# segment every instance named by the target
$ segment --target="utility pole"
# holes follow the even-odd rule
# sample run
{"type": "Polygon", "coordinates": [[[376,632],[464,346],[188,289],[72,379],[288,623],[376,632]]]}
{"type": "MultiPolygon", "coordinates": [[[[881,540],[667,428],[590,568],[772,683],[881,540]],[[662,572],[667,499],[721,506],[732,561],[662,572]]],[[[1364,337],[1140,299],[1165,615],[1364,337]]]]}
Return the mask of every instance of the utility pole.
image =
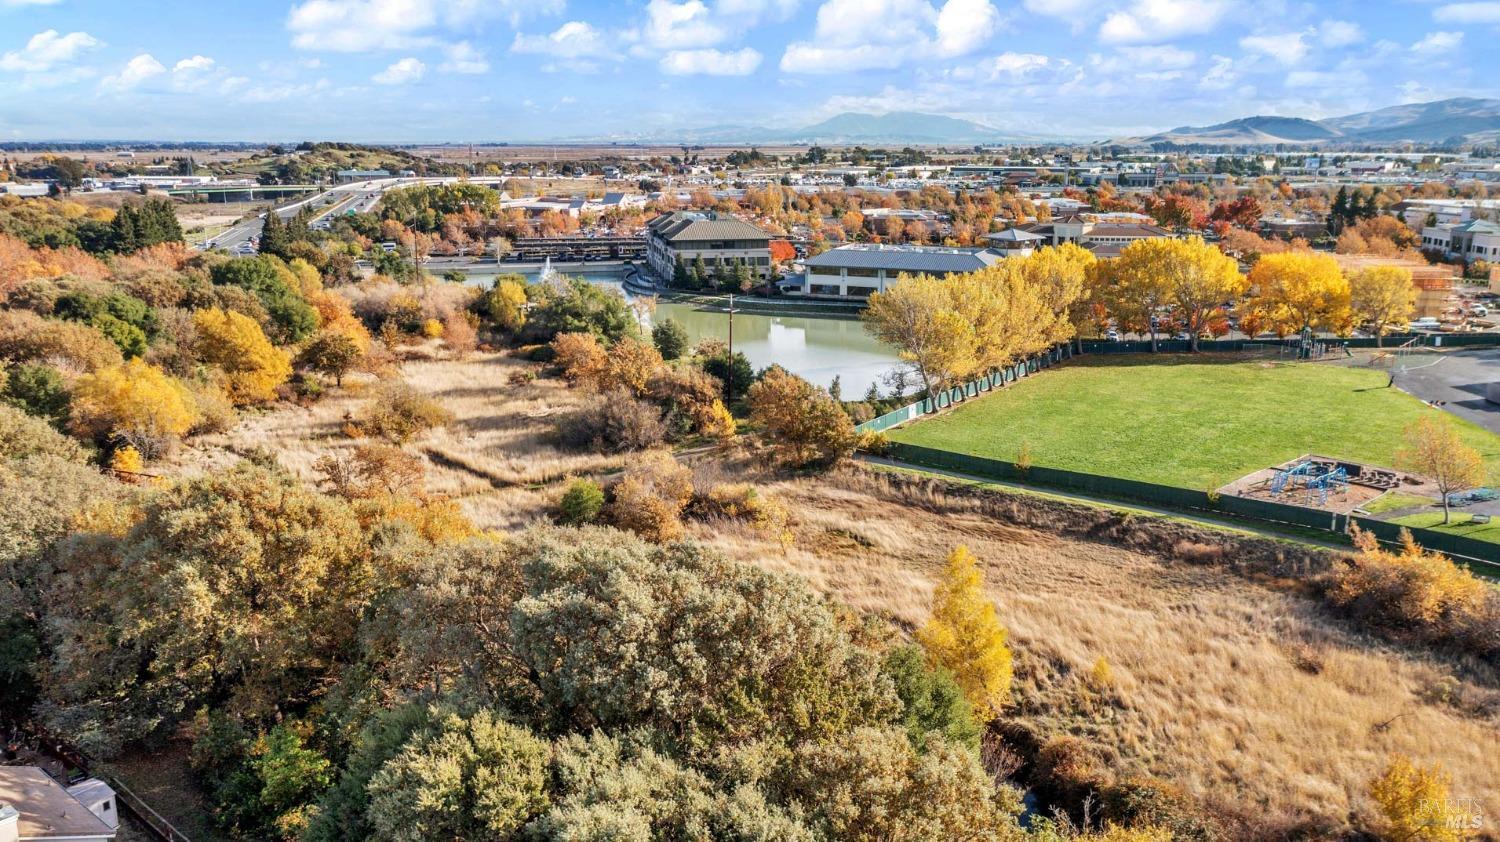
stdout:
{"type": "Polygon", "coordinates": [[[726,397],[732,401],[734,369],[733,332],[734,296],[731,292],[729,296],[728,323],[728,348],[726,397]]]}

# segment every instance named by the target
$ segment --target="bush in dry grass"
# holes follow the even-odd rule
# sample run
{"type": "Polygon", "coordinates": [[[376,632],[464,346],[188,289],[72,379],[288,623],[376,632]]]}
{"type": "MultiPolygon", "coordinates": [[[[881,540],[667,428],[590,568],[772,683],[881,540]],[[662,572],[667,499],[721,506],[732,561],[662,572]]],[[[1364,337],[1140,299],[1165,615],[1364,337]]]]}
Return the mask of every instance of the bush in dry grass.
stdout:
{"type": "Polygon", "coordinates": [[[603,452],[618,452],[648,449],[662,444],[666,439],[667,430],[659,409],[651,403],[637,399],[623,389],[594,396],[581,408],[562,417],[556,426],[563,445],[575,448],[590,448],[603,452]]]}
{"type": "Polygon", "coordinates": [[[949,670],[928,664],[927,655],[920,646],[908,644],[892,649],[884,658],[881,671],[892,679],[904,710],[901,723],[914,747],[920,748],[925,744],[929,734],[936,733],[953,743],[978,752],[982,730],[967,699],[949,670]]]}
{"type": "Polygon", "coordinates": [[[721,400],[723,385],[718,379],[695,367],[663,367],[655,371],[648,382],[647,391],[651,399],[666,407],[669,417],[685,421],[687,427],[700,434],[714,438],[725,439],[733,436],[736,430],[736,422],[721,400]]]}
{"type": "Polygon", "coordinates": [[[1383,837],[1392,840],[1421,840],[1425,842],[1452,842],[1472,838],[1479,822],[1460,805],[1449,797],[1451,780],[1438,763],[1428,767],[1416,765],[1410,758],[1399,756],[1393,758],[1381,774],[1370,782],[1370,794],[1380,814],[1380,831],[1383,837]]]}
{"type": "Polygon", "coordinates": [[[18,408],[0,403],[0,459],[19,459],[24,457],[44,455],[57,457],[72,462],[83,462],[83,450],[75,441],[62,435],[42,419],[28,415],[18,408]]]}
{"type": "Polygon", "coordinates": [[[1050,738],[1037,753],[1031,778],[1032,785],[1049,801],[1056,804],[1077,807],[1087,799],[1097,799],[1109,782],[1108,772],[1092,748],[1080,738],[1068,735],[1050,738]]]}
{"type": "Polygon", "coordinates": [[[442,335],[445,346],[459,359],[464,359],[477,348],[477,330],[471,315],[465,312],[454,311],[445,318],[442,324],[442,335]]]}
{"type": "Polygon", "coordinates": [[[713,485],[706,493],[696,495],[692,503],[692,513],[695,517],[706,518],[716,517],[748,522],[759,532],[777,541],[785,548],[789,548],[796,538],[790,527],[791,519],[789,510],[779,500],[747,483],[732,484],[721,483],[713,485]]]}
{"type": "Polygon", "coordinates": [[[1216,828],[1197,812],[1194,806],[1179,789],[1163,781],[1153,778],[1132,777],[1107,785],[1102,793],[1101,804],[1103,817],[1108,822],[1127,828],[1159,828],[1167,831],[1172,842],[1210,842],[1220,837],[1216,828]]]}
{"type": "Polygon", "coordinates": [[[557,520],[559,524],[567,526],[578,526],[595,523],[605,503],[605,496],[599,485],[591,479],[579,478],[571,482],[559,501],[557,520]]]}
{"type": "Polygon", "coordinates": [[[604,371],[598,387],[602,390],[624,389],[639,397],[645,395],[652,375],[664,365],[662,356],[652,344],[638,338],[628,336],[622,338],[609,347],[606,356],[604,371]]]}
{"type": "Polygon", "coordinates": [[[0,312],[0,359],[16,362],[31,361],[44,362],[70,372],[89,372],[120,363],[123,359],[119,348],[97,329],[83,323],[44,318],[28,311],[4,310],[0,312]]]}
{"type": "Polygon", "coordinates": [[[1355,543],[1360,552],[1335,572],[1325,595],[1332,603],[1370,625],[1395,634],[1414,634],[1422,639],[1457,643],[1482,657],[1493,659],[1500,654],[1500,598],[1482,581],[1441,554],[1427,551],[1417,545],[1409,532],[1403,530],[1403,544],[1399,552],[1382,548],[1371,533],[1355,531],[1355,543]]]}
{"type": "Polygon", "coordinates": [[[828,393],[777,366],[773,366],[749,390],[748,397],[753,421],[763,427],[772,444],[795,464],[830,464],[852,453],[858,440],[851,419],[828,393]]]}
{"type": "Polygon", "coordinates": [[[564,377],[571,383],[592,388],[597,385],[604,372],[607,360],[605,350],[593,333],[559,333],[550,343],[554,363],[561,368],[564,377]]]}
{"type": "Polygon", "coordinates": [[[396,494],[420,497],[424,494],[424,467],[422,459],[395,446],[382,444],[359,445],[349,452],[341,451],[323,456],[315,462],[313,467],[323,477],[319,485],[329,492],[348,499],[368,498],[381,494],[396,494]]]}
{"type": "Polygon", "coordinates": [[[626,470],[621,480],[613,487],[613,501],[609,507],[609,520],[617,526],[636,533],[649,540],[660,543],[676,540],[683,535],[681,514],[693,495],[691,471],[665,451],[655,451],[644,455],[626,470]]]}
{"type": "Polygon", "coordinates": [[[437,401],[421,393],[403,381],[394,381],[383,386],[367,405],[356,421],[356,426],[363,434],[381,436],[399,444],[405,443],[418,434],[452,423],[455,416],[437,401]]]}

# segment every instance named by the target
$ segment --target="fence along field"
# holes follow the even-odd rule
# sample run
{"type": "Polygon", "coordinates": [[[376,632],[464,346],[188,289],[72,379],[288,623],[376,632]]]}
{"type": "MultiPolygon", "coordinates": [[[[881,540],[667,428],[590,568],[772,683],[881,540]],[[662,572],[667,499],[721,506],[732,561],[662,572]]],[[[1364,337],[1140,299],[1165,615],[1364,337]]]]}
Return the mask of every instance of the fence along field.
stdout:
{"type": "MultiPolygon", "coordinates": [[[[1063,489],[1270,524],[1316,530],[1344,538],[1353,524],[1387,543],[1398,541],[1401,526],[1370,518],[1275,502],[1214,493],[1211,489],[1252,470],[1275,464],[1299,453],[1330,449],[1326,444],[1281,443],[1282,451],[1264,448],[1264,456],[1245,456],[1257,461],[1214,466],[1192,465],[1188,471],[1163,470],[1147,477],[1125,477],[1087,470],[1086,459],[1065,468],[1027,459],[1000,457],[995,437],[997,428],[1034,430],[1039,436],[1045,432],[1047,420],[1031,417],[1011,424],[993,416],[976,420],[962,449],[949,442],[965,438],[952,433],[934,437],[926,425],[940,423],[952,424],[960,415],[981,408],[972,401],[1077,355],[1068,347],[1060,346],[1037,357],[941,392],[861,424],[860,431],[881,432],[960,406],[963,410],[900,429],[889,446],[891,457],[914,465],[956,471],[981,477],[1063,489]],[[1186,475],[1203,484],[1192,488],[1175,478],[1186,475]],[[972,446],[983,436],[984,447],[972,446]]],[[[1424,528],[1408,527],[1419,543],[1465,562],[1476,572],[1491,576],[1500,575],[1500,544],[1424,528]]],[[[1345,432],[1346,446],[1358,451],[1349,455],[1388,465],[1391,454],[1368,449],[1376,438],[1393,448],[1407,416],[1428,411],[1419,400],[1398,392],[1379,395],[1384,414],[1391,406],[1404,407],[1399,417],[1384,419],[1382,431],[1359,435],[1357,429],[1345,432]]],[[[1500,462],[1500,439],[1477,427],[1461,424],[1472,443],[1483,444],[1487,462],[1500,462]]],[[[1363,379],[1385,381],[1385,374],[1365,370],[1363,379]]],[[[1080,406],[1070,421],[1081,425],[1086,408],[1080,406]]],[[[1104,369],[1115,368],[1100,361],[1085,364],[1104,369]]],[[[1318,370],[1315,366],[1296,364],[1297,370],[1318,370]]],[[[1156,369],[1161,363],[1139,368],[1156,369]]],[[[1237,365],[1221,362],[1208,365],[1237,365]]]]}

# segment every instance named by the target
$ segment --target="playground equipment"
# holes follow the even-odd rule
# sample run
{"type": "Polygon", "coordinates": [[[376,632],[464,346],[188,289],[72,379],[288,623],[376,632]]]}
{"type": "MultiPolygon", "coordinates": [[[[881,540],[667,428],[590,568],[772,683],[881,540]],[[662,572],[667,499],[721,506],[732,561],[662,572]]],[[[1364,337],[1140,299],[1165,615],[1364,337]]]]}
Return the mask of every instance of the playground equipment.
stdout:
{"type": "Polygon", "coordinates": [[[1304,503],[1310,503],[1316,496],[1318,506],[1326,505],[1331,492],[1337,490],[1341,493],[1346,493],[1350,478],[1348,472],[1343,466],[1312,460],[1304,460],[1286,468],[1277,470],[1272,478],[1270,490],[1273,496],[1278,497],[1284,494],[1301,494],[1304,503]]]}
{"type": "Polygon", "coordinates": [[[1461,507],[1482,502],[1490,502],[1500,498],[1500,494],[1489,488],[1479,488],[1463,492],[1453,492],[1448,495],[1448,505],[1455,507],[1461,507]]]}

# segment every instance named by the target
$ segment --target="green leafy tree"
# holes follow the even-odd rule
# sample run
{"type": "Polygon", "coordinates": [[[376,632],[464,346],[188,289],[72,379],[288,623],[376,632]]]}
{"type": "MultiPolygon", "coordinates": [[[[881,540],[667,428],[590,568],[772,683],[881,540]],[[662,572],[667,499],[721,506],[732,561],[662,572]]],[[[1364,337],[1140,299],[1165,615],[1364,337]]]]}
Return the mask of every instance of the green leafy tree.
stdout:
{"type": "Polygon", "coordinates": [[[71,402],[71,392],[59,372],[51,366],[39,363],[23,363],[4,373],[3,401],[27,413],[44,419],[56,426],[61,426],[69,417],[71,402]]]}
{"type": "Polygon", "coordinates": [[[581,525],[595,522],[604,506],[605,498],[603,491],[597,483],[587,478],[579,478],[571,483],[559,502],[557,522],[564,525],[581,525]]]}
{"type": "Polygon", "coordinates": [[[652,329],[652,340],[663,359],[669,361],[678,359],[688,350],[689,338],[686,330],[681,323],[674,319],[669,317],[654,325],[652,329]]]}
{"type": "Polygon", "coordinates": [[[387,761],[370,780],[367,818],[381,839],[415,842],[434,839],[507,839],[548,806],[547,770],[551,747],[522,727],[506,722],[491,710],[482,709],[469,716],[448,713],[436,717],[429,727],[417,732],[396,756],[387,761]]]}
{"type": "Polygon", "coordinates": [[[343,378],[362,357],[359,347],[347,334],[326,331],[318,334],[303,348],[297,359],[298,365],[335,379],[336,385],[341,387],[343,378]]]}
{"type": "Polygon", "coordinates": [[[903,714],[901,720],[914,747],[921,748],[926,744],[928,735],[936,733],[951,743],[978,751],[982,729],[974,716],[972,707],[949,670],[928,664],[926,653],[918,645],[904,645],[891,650],[885,657],[882,667],[883,673],[890,677],[903,704],[903,714]]]}
{"type": "Polygon", "coordinates": [[[580,278],[569,278],[558,288],[543,292],[526,325],[526,333],[535,340],[547,341],[561,332],[590,333],[607,344],[638,333],[639,325],[623,296],[580,278]]]}

